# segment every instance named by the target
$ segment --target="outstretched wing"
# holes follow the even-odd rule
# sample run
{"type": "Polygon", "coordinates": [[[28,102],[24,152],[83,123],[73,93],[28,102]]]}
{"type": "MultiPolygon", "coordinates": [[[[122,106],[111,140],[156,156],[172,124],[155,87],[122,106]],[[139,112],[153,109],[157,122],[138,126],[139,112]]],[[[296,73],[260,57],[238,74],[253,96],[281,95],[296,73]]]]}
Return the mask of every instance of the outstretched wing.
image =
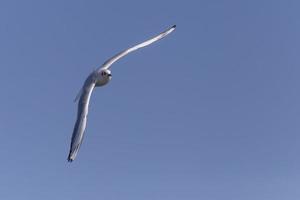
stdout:
{"type": "Polygon", "coordinates": [[[176,29],[176,25],[175,25],[170,28],[156,36],[144,42],[134,46],[119,53],[114,56],[105,62],[98,70],[99,71],[102,69],[109,69],[112,64],[129,53],[134,51],[138,49],[149,45],[163,38],[169,34],[176,29]]]}
{"type": "Polygon", "coordinates": [[[68,161],[71,162],[74,160],[79,150],[81,143],[82,143],[85,130],[87,121],[88,110],[90,98],[95,85],[94,73],[91,73],[87,79],[86,80],[81,90],[81,93],[78,105],[77,117],[72,136],[70,149],[68,157],[68,161]]]}

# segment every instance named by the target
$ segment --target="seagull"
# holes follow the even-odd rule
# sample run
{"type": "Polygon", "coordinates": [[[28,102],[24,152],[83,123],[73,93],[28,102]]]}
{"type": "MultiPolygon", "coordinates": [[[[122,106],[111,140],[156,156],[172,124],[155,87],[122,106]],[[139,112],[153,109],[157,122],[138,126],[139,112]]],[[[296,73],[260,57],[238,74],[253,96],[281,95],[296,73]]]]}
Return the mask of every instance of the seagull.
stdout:
{"type": "Polygon", "coordinates": [[[134,51],[149,45],[163,38],[175,30],[176,24],[168,29],[154,37],[132,47],[122,51],[109,59],[101,66],[97,69],[92,72],[86,79],[81,89],[78,94],[74,100],[75,103],[79,99],[78,106],[77,117],[73,131],[68,159],[69,162],[72,162],[76,157],[82,143],[84,135],[87,122],[87,118],[90,98],[94,88],[103,86],[107,84],[111,80],[112,76],[110,68],[111,68],[111,65],[121,58],[134,51]]]}

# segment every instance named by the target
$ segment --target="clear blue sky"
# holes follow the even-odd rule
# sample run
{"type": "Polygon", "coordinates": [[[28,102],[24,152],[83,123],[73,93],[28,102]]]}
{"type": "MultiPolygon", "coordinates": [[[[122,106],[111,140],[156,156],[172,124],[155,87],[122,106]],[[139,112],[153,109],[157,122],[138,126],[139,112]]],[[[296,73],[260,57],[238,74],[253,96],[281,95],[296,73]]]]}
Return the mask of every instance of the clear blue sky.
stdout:
{"type": "Polygon", "coordinates": [[[260,0],[244,1],[212,0],[194,1],[112,1],[23,1],[5,0],[0,2],[0,82],[1,92],[0,199],[11,200],[27,199],[36,200],[64,199],[149,200],[234,200],[298,200],[300,196],[300,135],[300,78],[300,22],[299,1],[260,0]],[[77,159],[71,164],[66,161],[77,107],[73,100],[88,74],[115,53],[155,35],[174,24],[178,25],[176,31],[161,41],[127,56],[112,66],[113,79],[108,86],[95,89],[91,101],[87,132],[77,159]]]}

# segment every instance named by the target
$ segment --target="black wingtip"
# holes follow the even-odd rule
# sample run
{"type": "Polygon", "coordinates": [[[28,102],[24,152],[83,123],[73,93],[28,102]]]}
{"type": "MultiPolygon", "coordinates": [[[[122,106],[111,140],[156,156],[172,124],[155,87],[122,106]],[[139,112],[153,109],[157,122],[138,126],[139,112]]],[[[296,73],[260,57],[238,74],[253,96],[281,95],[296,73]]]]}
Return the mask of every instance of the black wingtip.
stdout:
{"type": "Polygon", "coordinates": [[[72,162],[74,159],[71,158],[71,152],[70,152],[67,159],[68,162],[72,162]]]}
{"type": "Polygon", "coordinates": [[[176,28],[176,25],[174,25],[170,28],[176,28]]]}

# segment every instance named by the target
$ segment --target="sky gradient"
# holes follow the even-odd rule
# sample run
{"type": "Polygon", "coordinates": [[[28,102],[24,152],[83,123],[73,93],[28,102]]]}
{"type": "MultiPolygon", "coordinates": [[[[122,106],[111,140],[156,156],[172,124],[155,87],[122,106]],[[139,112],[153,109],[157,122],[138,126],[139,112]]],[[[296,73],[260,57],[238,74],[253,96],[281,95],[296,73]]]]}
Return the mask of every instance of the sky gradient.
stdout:
{"type": "Polygon", "coordinates": [[[233,200],[300,200],[300,144],[300,78],[300,22],[299,1],[262,0],[244,1],[230,0],[208,1],[136,1],[0,1],[0,85],[2,93],[0,123],[1,138],[0,153],[0,199],[11,200],[24,199],[39,200],[66,199],[183,200],[233,200]],[[163,40],[126,56],[112,66],[113,78],[107,86],[95,89],[91,99],[86,135],[76,160],[72,163],[66,162],[78,105],[73,100],[89,73],[114,54],[161,32],[175,23],[178,28],[163,40]]]}

